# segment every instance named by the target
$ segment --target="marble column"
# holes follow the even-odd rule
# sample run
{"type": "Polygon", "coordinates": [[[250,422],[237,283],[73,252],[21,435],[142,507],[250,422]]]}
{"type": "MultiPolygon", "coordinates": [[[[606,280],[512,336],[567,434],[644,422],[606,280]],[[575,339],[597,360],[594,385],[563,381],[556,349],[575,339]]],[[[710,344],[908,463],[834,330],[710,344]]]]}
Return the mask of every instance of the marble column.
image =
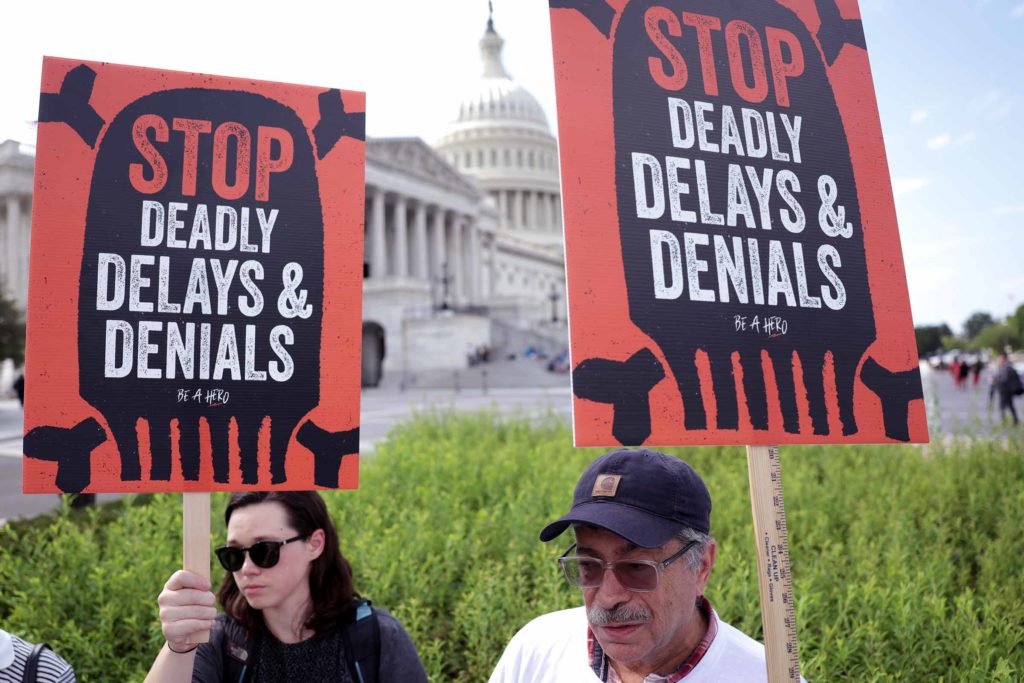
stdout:
{"type": "Polygon", "coordinates": [[[499,219],[499,226],[504,227],[508,225],[506,192],[502,189],[497,191],[499,219]]]}
{"type": "Polygon", "coordinates": [[[478,303],[482,298],[482,260],[480,256],[480,234],[478,226],[475,222],[469,225],[469,245],[468,249],[469,263],[469,297],[471,303],[478,303]]]}
{"type": "Polygon", "coordinates": [[[408,258],[406,200],[404,196],[398,195],[395,200],[393,208],[394,252],[393,256],[394,262],[393,274],[397,277],[401,278],[408,276],[408,258]]]}
{"type": "Polygon", "coordinates": [[[512,223],[514,228],[518,230],[524,228],[523,213],[523,209],[522,196],[521,192],[513,190],[511,193],[511,199],[513,203],[513,212],[512,223]]]}
{"type": "Polygon", "coordinates": [[[374,188],[372,194],[372,203],[370,221],[370,252],[371,256],[370,267],[370,277],[377,279],[387,277],[387,263],[385,243],[385,208],[384,204],[385,198],[384,192],[379,188],[374,188]]]}
{"type": "Polygon", "coordinates": [[[430,229],[432,243],[430,269],[430,278],[438,285],[443,274],[442,270],[442,266],[446,260],[445,249],[445,212],[442,207],[436,206],[433,211],[432,224],[430,229]]]}
{"type": "Polygon", "coordinates": [[[452,296],[457,305],[462,303],[465,290],[463,256],[462,232],[465,219],[462,215],[454,214],[451,228],[451,241],[449,247],[450,260],[449,269],[454,278],[451,288],[452,296]]]}
{"type": "Polygon", "coordinates": [[[426,209],[425,204],[421,201],[416,203],[413,229],[412,252],[412,276],[421,279],[429,279],[426,209]]]}
{"type": "Polygon", "coordinates": [[[17,290],[19,286],[20,244],[20,210],[18,197],[13,195],[7,197],[6,206],[6,228],[3,245],[4,251],[4,257],[3,288],[6,295],[12,298],[17,298],[17,290]]]}

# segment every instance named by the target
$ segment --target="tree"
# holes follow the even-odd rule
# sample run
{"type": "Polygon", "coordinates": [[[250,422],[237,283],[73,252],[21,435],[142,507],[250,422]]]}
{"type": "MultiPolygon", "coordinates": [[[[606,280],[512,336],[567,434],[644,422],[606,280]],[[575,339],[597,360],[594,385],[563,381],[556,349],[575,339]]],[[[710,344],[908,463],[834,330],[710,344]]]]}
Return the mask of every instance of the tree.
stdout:
{"type": "Polygon", "coordinates": [[[947,324],[915,327],[915,337],[917,345],[918,355],[921,357],[927,356],[943,348],[942,340],[944,336],[952,336],[952,332],[947,324]]]}
{"type": "Polygon", "coordinates": [[[974,312],[964,323],[964,338],[968,341],[972,340],[985,328],[995,323],[995,319],[987,312],[974,312]]]}
{"type": "Polygon", "coordinates": [[[22,313],[15,302],[0,289],[0,359],[9,358],[13,359],[15,363],[20,365],[24,359],[25,329],[22,313]]]}
{"type": "Polygon", "coordinates": [[[1020,305],[1014,313],[1008,316],[1007,323],[1023,340],[1024,338],[1024,304],[1020,305]]]}
{"type": "Polygon", "coordinates": [[[998,353],[1008,347],[1017,348],[1022,347],[1022,338],[1010,324],[1006,323],[988,325],[972,340],[970,345],[972,349],[990,349],[998,353]]]}

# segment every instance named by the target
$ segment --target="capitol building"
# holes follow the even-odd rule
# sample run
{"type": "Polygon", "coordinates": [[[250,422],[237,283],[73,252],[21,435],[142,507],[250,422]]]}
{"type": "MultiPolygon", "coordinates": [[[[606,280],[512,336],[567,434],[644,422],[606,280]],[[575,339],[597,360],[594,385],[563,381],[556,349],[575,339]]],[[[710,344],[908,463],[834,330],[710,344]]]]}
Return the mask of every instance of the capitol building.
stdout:
{"type": "MultiPolygon", "coordinates": [[[[508,75],[502,61],[503,42],[490,19],[480,43],[481,75],[452,106],[453,117],[443,136],[429,144],[419,138],[371,138],[366,143],[362,371],[363,385],[375,386],[382,381],[403,381],[418,374],[464,368],[478,349],[487,348],[494,353],[517,352],[528,344],[559,352],[567,347],[564,254],[562,234],[557,145],[546,116],[537,99],[508,75]]],[[[27,300],[34,155],[31,149],[10,140],[0,144],[0,281],[6,294],[24,310],[27,300]]]]}

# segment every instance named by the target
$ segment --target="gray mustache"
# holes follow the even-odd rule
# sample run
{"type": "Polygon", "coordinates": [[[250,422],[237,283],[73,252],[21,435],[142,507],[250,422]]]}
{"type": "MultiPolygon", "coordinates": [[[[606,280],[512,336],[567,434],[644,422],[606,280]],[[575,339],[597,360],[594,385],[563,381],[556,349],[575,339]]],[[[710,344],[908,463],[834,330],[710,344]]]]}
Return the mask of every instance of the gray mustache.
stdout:
{"type": "Polygon", "coordinates": [[[587,609],[588,620],[592,626],[607,626],[620,623],[626,623],[649,622],[653,616],[650,610],[640,605],[622,604],[609,611],[594,604],[587,609]]]}

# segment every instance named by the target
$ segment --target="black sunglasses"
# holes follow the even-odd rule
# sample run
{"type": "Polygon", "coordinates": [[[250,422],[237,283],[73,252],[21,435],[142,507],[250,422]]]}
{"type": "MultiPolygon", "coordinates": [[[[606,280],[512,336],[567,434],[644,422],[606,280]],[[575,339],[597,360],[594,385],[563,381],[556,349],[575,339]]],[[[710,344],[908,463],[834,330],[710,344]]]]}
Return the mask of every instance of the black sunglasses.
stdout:
{"type": "Polygon", "coordinates": [[[306,539],[312,534],[306,533],[281,541],[260,541],[247,548],[232,546],[224,546],[217,548],[215,552],[221,565],[228,571],[233,572],[238,571],[243,567],[246,552],[254,564],[259,567],[266,569],[275,566],[279,560],[281,547],[289,543],[306,539]]]}

